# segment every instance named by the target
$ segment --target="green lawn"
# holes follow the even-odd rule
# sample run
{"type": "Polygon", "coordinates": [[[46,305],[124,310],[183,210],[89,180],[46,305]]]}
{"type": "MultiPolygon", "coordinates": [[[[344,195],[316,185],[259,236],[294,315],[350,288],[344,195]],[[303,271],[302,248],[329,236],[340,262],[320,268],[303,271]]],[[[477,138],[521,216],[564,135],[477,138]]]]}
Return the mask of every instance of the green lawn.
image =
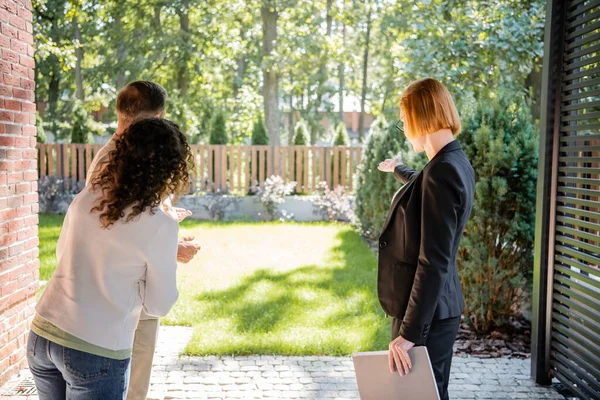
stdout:
{"type": "MultiPolygon", "coordinates": [[[[378,305],[376,290],[376,257],[351,227],[339,224],[265,223],[217,223],[186,221],[182,226],[181,235],[194,235],[202,245],[201,254],[188,265],[180,265],[178,272],[180,299],[169,315],[162,320],[163,324],[193,326],[193,337],[186,349],[186,353],[195,355],[268,354],[295,355],[345,355],[357,351],[386,349],[389,342],[389,323],[378,305]]],[[[40,231],[42,247],[52,247],[56,241],[58,219],[54,217],[42,217],[40,231]]],[[[49,250],[41,252],[41,257],[50,258],[41,262],[49,272],[54,262],[54,253],[49,250]]]]}

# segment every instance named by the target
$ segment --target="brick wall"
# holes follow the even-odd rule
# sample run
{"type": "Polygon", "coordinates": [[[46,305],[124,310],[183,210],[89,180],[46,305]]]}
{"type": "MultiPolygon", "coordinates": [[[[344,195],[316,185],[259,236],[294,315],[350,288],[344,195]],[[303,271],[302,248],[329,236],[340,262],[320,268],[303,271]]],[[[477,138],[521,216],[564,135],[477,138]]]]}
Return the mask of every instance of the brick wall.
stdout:
{"type": "Polygon", "coordinates": [[[0,0],[0,386],[26,365],[25,351],[27,332],[32,318],[39,273],[38,249],[37,158],[35,130],[34,75],[32,12],[31,0],[0,0]]]}

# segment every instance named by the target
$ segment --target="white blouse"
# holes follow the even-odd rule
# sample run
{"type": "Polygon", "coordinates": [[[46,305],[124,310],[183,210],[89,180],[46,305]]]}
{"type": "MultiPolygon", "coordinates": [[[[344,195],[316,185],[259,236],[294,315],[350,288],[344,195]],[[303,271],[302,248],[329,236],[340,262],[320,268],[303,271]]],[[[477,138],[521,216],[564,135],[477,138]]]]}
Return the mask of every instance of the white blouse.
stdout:
{"type": "Polygon", "coordinates": [[[131,349],[142,306],[147,314],[159,317],[167,314],[178,298],[176,279],[178,236],[178,223],[158,207],[153,214],[147,211],[127,223],[119,221],[106,230],[101,226],[98,212],[90,213],[101,191],[94,191],[89,184],[74,200],[68,210],[59,239],[56,251],[58,266],[35,309],[39,315],[59,328],[87,342],[111,350],[131,349]]]}

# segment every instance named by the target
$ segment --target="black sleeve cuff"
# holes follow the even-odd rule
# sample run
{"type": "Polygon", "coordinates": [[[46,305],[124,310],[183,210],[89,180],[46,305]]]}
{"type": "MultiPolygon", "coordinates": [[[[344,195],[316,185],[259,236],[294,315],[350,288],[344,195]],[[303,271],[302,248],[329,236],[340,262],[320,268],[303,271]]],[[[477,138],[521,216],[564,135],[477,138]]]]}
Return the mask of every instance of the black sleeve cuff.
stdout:
{"type": "Polygon", "coordinates": [[[395,166],[394,171],[394,177],[399,181],[405,184],[416,174],[416,171],[411,168],[406,166],[407,165],[399,164],[395,166]]]}

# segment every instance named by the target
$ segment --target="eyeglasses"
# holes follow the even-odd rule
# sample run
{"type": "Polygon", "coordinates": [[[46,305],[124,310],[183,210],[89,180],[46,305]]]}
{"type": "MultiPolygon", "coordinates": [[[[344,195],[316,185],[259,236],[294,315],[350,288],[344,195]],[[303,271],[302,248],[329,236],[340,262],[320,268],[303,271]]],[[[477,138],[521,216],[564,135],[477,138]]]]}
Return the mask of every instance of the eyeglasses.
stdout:
{"type": "Polygon", "coordinates": [[[402,120],[398,120],[396,124],[394,125],[396,129],[397,129],[401,132],[403,132],[403,124],[402,120]]]}

